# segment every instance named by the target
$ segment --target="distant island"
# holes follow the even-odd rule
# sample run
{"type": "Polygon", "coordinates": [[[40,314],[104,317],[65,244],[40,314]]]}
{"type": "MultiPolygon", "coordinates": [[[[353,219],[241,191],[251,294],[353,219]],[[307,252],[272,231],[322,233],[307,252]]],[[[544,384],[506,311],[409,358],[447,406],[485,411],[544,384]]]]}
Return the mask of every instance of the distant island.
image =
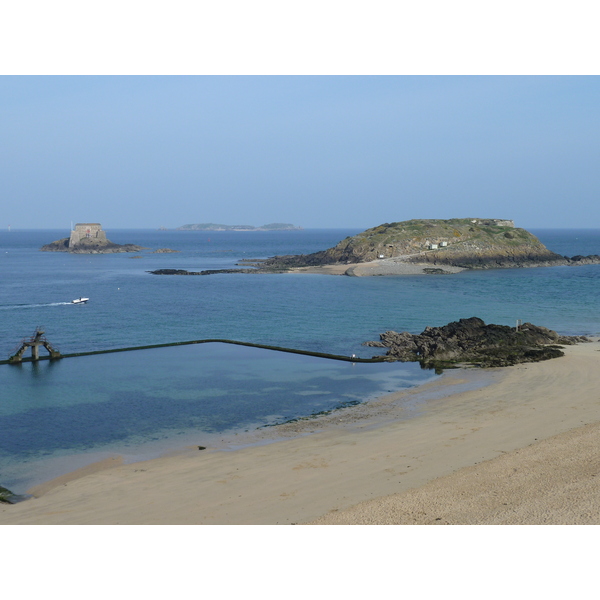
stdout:
{"type": "Polygon", "coordinates": [[[342,240],[334,247],[310,254],[278,256],[266,259],[246,259],[238,261],[241,269],[214,270],[191,272],[175,269],[151,271],[155,274],[203,275],[221,272],[258,273],[304,272],[356,276],[413,275],[424,274],[451,274],[467,269],[479,269],[596,264],[600,264],[600,255],[566,257],[553,252],[544,246],[538,238],[524,229],[515,227],[512,220],[501,219],[458,218],[449,220],[433,219],[419,219],[383,224],[342,240]]]}
{"type": "Polygon", "coordinates": [[[187,224],[175,229],[179,231],[279,231],[302,230],[302,227],[297,227],[292,224],[282,223],[274,223],[263,225],[258,227],[247,225],[229,225],[210,223],[202,223],[198,224],[187,224]]]}
{"type": "Polygon", "coordinates": [[[54,252],[82,253],[89,254],[106,253],[137,252],[141,251],[144,247],[133,244],[116,244],[107,239],[105,231],[102,228],[100,223],[78,223],[71,232],[69,237],[58,240],[45,245],[41,249],[41,251],[54,252]]]}

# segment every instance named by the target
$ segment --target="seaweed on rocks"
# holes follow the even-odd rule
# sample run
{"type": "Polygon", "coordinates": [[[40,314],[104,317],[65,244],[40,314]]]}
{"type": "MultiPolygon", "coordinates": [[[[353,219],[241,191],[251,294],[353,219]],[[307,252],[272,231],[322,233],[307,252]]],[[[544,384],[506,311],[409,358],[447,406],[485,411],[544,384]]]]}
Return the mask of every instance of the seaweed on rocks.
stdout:
{"type": "Polygon", "coordinates": [[[180,269],[159,269],[152,271],[147,271],[148,273],[158,275],[209,275],[213,274],[236,273],[254,273],[259,272],[255,269],[221,269],[205,270],[197,272],[180,269]]]}
{"type": "Polygon", "coordinates": [[[440,369],[463,364],[482,367],[498,367],[530,362],[537,362],[563,356],[561,346],[591,341],[583,336],[561,336],[555,331],[528,323],[515,327],[491,324],[487,325],[480,318],[473,317],[449,323],[441,327],[428,327],[420,334],[390,331],[382,333],[379,341],[365,342],[365,346],[387,348],[386,360],[409,362],[419,362],[423,367],[440,369]]]}
{"type": "Polygon", "coordinates": [[[12,492],[6,488],[0,486],[0,503],[9,504],[14,504],[18,502],[23,501],[31,496],[25,495],[17,495],[12,492]]]}

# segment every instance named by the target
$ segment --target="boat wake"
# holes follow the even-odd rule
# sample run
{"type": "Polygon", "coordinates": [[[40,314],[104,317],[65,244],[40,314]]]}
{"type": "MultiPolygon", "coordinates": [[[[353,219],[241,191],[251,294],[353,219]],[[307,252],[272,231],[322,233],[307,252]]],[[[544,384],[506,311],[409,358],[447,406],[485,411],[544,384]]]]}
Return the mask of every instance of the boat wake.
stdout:
{"type": "Polygon", "coordinates": [[[52,303],[46,303],[26,304],[22,304],[4,305],[0,306],[0,310],[14,310],[30,308],[35,308],[49,306],[54,306],[69,305],[73,303],[69,302],[54,302],[52,303]]]}

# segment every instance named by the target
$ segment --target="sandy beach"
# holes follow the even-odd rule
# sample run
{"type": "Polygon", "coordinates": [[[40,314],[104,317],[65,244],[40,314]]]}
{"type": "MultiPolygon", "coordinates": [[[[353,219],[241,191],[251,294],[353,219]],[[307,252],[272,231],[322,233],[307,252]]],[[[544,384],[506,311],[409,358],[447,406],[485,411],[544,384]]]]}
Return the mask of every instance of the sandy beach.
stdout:
{"type": "Polygon", "coordinates": [[[461,272],[464,268],[446,265],[442,267],[437,267],[429,263],[412,263],[405,260],[411,256],[403,256],[385,259],[382,259],[350,265],[346,264],[337,264],[308,267],[302,267],[291,269],[289,272],[336,275],[343,275],[359,277],[380,276],[423,275],[428,275],[427,269],[439,269],[440,274],[451,274],[461,272]]]}
{"type": "Polygon", "coordinates": [[[486,523],[543,524],[600,524],[600,443],[600,342],[566,347],[564,357],[543,362],[498,369],[449,371],[441,380],[317,419],[279,427],[256,436],[253,445],[235,449],[193,448],[142,463],[124,464],[117,458],[30,490],[36,497],[15,505],[0,505],[0,524],[405,524],[486,523]],[[489,379],[489,386],[467,389],[472,379],[489,379]],[[426,410],[419,410],[419,399],[427,398],[426,410]]]}

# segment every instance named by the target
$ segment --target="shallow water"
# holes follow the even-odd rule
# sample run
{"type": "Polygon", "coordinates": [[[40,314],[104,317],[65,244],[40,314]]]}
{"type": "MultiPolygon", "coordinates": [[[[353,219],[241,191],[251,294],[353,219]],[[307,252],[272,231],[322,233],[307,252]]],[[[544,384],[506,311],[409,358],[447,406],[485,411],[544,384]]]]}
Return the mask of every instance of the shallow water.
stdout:
{"type": "Polygon", "coordinates": [[[211,343],[67,358],[61,360],[0,366],[0,385],[3,391],[3,401],[0,405],[0,469],[3,485],[19,493],[34,484],[39,460],[83,453],[134,453],[138,458],[153,455],[157,441],[162,448],[179,447],[192,438],[197,445],[216,435],[251,429],[338,408],[431,380],[436,375],[413,364],[385,363],[353,363],[220,343],[211,343]]]}

